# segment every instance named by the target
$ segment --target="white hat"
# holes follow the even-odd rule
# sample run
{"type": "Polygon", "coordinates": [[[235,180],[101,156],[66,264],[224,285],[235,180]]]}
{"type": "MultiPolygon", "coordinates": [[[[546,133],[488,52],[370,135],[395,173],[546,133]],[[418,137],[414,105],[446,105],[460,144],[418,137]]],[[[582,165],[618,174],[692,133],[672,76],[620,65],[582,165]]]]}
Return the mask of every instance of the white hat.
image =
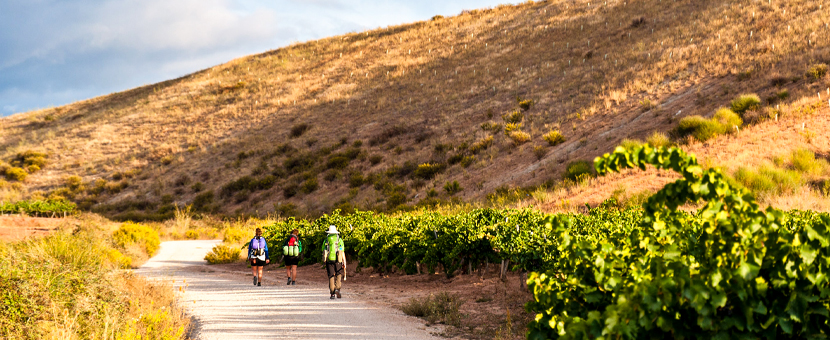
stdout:
{"type": "Polygon", "coordinates": [[[329,228],[326,233],[329,234],[339,234],[339,233],[334,225],[330,225],[329,228]]]}

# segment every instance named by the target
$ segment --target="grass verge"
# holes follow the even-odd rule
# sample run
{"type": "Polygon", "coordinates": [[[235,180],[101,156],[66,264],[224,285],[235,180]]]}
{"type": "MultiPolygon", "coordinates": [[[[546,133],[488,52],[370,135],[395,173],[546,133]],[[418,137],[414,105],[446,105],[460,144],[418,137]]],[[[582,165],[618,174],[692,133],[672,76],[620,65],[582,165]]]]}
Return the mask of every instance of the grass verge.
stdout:
{"type": "Polygon", "coordinates": [[[131,272],[119,270],[129,266],[131,261],[119,251],[109,238],[101,237],[107,232],[86,222],[71,233],[62,232],[41,238],[32,238],[14,243],[0,243],[0,338],[8,339],[183,339],[190,321],[175,305],[176,298],[171,288],[151,283],[131,272]]]}

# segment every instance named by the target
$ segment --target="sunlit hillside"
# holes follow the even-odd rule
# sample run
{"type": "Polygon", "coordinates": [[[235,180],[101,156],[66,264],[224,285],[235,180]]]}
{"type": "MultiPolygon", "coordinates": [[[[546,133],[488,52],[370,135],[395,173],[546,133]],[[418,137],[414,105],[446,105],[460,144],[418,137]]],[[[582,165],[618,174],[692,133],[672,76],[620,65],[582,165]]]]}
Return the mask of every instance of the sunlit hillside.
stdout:
{"type": "MultiPolygon", "coordinates": [[[[670,132],[682,118],[694,115],[709,117],[743,93],[757,93],[763,102],[748,113],[733,137],[752,141],[750,124],[794,116],[827,117],[812,113],[825,107],[830,95],[825,62],[830,60],[827,4],[822,1],[691,0],[577,1],[555,0],[467,11],[459,15],[302,43],[242,58],[172,80],[67,105],[0,119],[0,153],[6,169],[21,168],[2,183],[2,200],[44,196],[71,198],[83,207],[121,218],[162,218],[171,216],[175,205],[193,205],[196,211],[226,213],[317,213],[338,207],[387,210],[401,205],[432,204],[458,198],[465,201],[481,200],[500,189],[559,182],[567,164],[609,152],[625,138],[645,139],[655,131],[670,132]],[[27,151],[45,154],[25,158],[27,151]]],[[[820,155],[829,150],[826,144],[805,144],[820,155]]],[[[807,126],[815,135],[826,133],[807,126]]]]}

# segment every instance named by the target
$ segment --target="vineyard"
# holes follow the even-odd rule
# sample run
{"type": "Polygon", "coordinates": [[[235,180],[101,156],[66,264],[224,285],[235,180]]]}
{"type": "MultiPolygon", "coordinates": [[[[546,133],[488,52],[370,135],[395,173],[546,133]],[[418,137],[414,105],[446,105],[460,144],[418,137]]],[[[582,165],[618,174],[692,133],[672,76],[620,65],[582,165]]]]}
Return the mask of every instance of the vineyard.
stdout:
{"type": "Polygon", "coordinates": [[[63,200],[46,200],[44,201],[38,200],[32,201],[20,201],[12,203],[0,202],[0,215],[11,214],[23,214],[38,217],[56,217],[69,215],[75,213],[76,209],[75,203],[63,200]]]}
{"type": "Polygon", "coordinates": [[[342,216],[338,211],[313,221],[288,219],[265,228],[265,236],[279,242],[295,227],[309,247],[303,263],[315,263],[321,256],[319,249],[328,225],[336,225],[341,232],[353,264],[390,272],[393,266],[408,274],[442,271],[448,275],[473,271],[491,263],[502,263],[502,270],[530,271],[528,284],[535,297],[526,307],[539,314],[529,327],[529,338],[591,339],[605,337],[713,338],[719,336],[746,336],[754,338],[799,337],[828,333],[830,293],[827,274],[830,269],[830,216],[813,212],[761,210],[747,190],[733,187],[717,169],[703,169],[693,157],[676,148],[653,148],[646,146],[627,151],[621,148],[595,161],[600,173],[650,165],[682,173],[683,178],[659,191],[640,209],[618,210],[602,206],[583,214],[546,215],[533,210],[481,209],[449,216],[427,211],[391,216],[364,211],[342,216]],[[676,210],[688,201],[706,203],[696,214],[676,210]]]}

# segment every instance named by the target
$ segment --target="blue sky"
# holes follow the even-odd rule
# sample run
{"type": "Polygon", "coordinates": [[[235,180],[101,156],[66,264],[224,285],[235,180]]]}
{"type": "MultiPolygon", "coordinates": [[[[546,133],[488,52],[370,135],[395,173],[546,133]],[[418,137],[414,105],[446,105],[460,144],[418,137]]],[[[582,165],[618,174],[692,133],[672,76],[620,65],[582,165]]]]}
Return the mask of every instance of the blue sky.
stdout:
{"type": "Polygon", "coordinates": [[[486,0],[427,0],[409,1],[399,0],[377,1],[355,0],[284,0],[262,1],[237,0],[1,0],[0,6],[0,116],[59,105],[174,78],[242,56],[274,49],[295,42],[428,19],[434,15],[455,15],[466,9],[491,7],[510,1],[486,0]]]}

